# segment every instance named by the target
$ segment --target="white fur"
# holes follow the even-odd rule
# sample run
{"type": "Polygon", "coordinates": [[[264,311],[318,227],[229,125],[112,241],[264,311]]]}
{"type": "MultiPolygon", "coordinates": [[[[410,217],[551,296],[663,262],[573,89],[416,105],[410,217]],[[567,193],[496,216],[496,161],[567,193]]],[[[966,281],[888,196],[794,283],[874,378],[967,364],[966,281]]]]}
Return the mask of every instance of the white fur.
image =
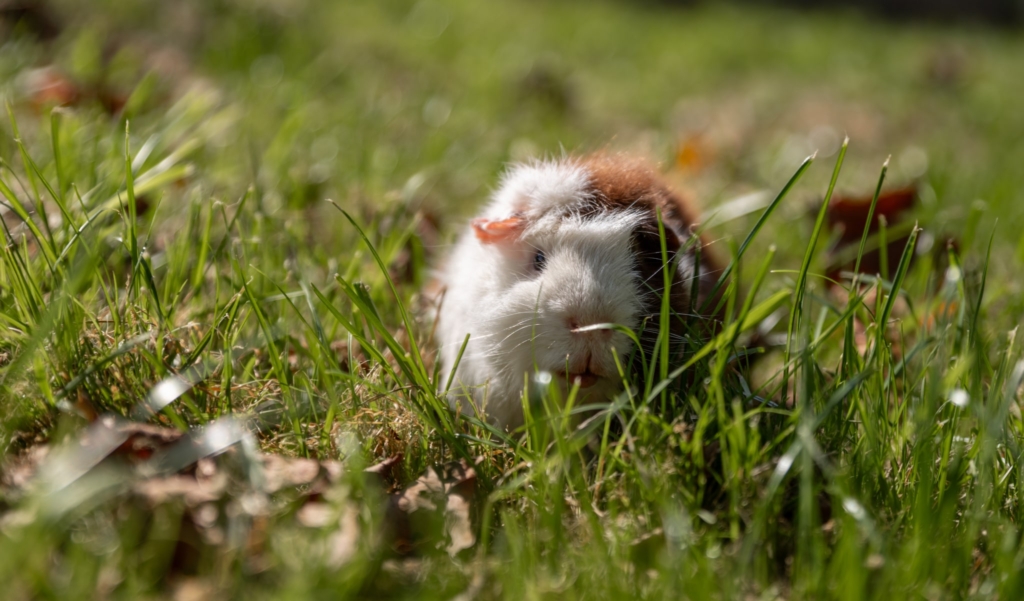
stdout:
{"type": "Polygon", "coordinates": [[[450,373],[467,332],[471,337],[458,366],[450,402],[470,414],[479,412],[498,427],[513,429],[523,422],[522,401],[525,378],[536,370],[577,373],[587,369],[601,376],[595,385],[580,391],[585,401],[604,400],[621,388],[611,349],[622,358],[630,352],[630,338],[618,332],[597,331],[584,334],[571,332],[567,322],[571,316],[579,325],[612,322],[636,329],[642,305],[630,248],[630,237],[642,214],[629,211],[610,212],[585,218],[566,214],[566,210],[587,201],[589,174],[576,163],[561,161],[514,166],[509,172],[482,215],[499,220],[518,213],[527,217],[530,224],[515,243],[505,245],[481,243],[469,228],[459,239],[442,278],[447,290],[438,327],[444,373],[450,373]],[[546,267],[539,273],[532,266],[537,248],[547,255],[546,267]]]}
{"type": "Polygon", "coordinates": [[[553,210],[579,203],[587,198],[590,179],[590,174],[582,167],[568,160],[560,161],[537,161],[532,163],[515,165],[506,172],[498,189],[483,215],[489,217],[504,217],[516,213],[524,213],[528,217],[538,217],[553,210]]]}

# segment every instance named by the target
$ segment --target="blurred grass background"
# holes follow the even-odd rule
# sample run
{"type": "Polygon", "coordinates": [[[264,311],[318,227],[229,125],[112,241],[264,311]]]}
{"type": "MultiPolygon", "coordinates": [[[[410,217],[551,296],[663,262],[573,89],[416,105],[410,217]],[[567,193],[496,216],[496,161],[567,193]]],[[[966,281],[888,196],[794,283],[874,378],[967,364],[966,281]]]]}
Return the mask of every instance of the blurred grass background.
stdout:
{"type": "MultiPolygon", "coordinates": [[[[998,209],[1014,205],[1019,187],[1013,167],[1020,163],[1017,62],[1022,50],[1014,32],[984,28],[878,22],[850,11],[802,13],[789,10],[713,3],[684,8],[661,3],[496,3],[319,3],[300,1],[150,4],[109,2],[54,4],[49,11],[64,27],[56,41],[37,45],[30,36],[9,38],[1,68],[11,96],[20,70],[53,62],[79,81],[107,83],[127,95],[147,72],[167,94],[208,78],[222,105],[235,106],[233,128],[217,142],[244,145],[271,185],[282,182],[297,203],[347,194],[354,185],[377,192],[400,188],[415,174],[428,174],[437,206],[464,214],[487,190],[504,161],[538,155],[609,147],[641,151],[669,165],[680,145],[701,137],[708,148],[699,165],[715,173],[686,174],[681,183],[699,188],[701,203],[710,204],[737,190],[774,184],[811,150],[834,154],[844,133],[853,139],[848,167],[863,167],[866,178],[850,177],[851,182],[871,181],[885,155],[893,154],[893,180],[925,176],[937,203],[939,227],[963,219],[977,197],[998,209]],[[318,188],[303,199],[293,188],[318,188]]],[[[244,185],[254,160],[211,171],[227,184],[244,185]]]]}
{"type": "MultiPolygon", "coordinates": [[[[3,339],[5,455],[12,456],[81,428],[81,419],[61,407],[61,389],[73,381],[96,409],[124,414],[164,376],[186,366],[177,356],[227,364],[214,373],[222,387],[201,386],[161,419],[165,425],[195,425],[231,412],[255,416],[265,450],[333,460],[350,453],[338,431],[356,433],[363,462],[403,452],[407,480],[429,463],[452,458],[445,440],[384,391],[350,378],[321,356],[305,306],[311,284],[339,307],[347,301],[331,276],[367,282],[390,327],[400,324],[395,303],[353,230],[326,198],[355,215],[399,275],[401,301],[417,307],[418,291],[460,226],[486,197],[507,162],[605,148],[648,156],[709,214],[745,196],[762,207],[814,150],[819,158],[754,243],[755,258],[775,244],[778,254],[762,295],[792,286],[822,198],[844,135],[851,139],[838,189],[853,196],[871,196],[882,163],[891,155],[888,186],[918,185],[921,257],[953,236],[967,265],[979,267],[995,231],[984,306],[985,340],[979,341],[971,394],[999,394],[1016,350],[991,359],[1021,316],[1024,288],[1015,276],[1024,258],[1023,110],[1024,37],[1017,29],[970,22],[885,21],[846,7],[812,11],[755,3],[379,1],[334,3],[297,0],[150,2],[56,0],[5,13],[0,26],[0,94],[10,103],[13,119],[0,126],[4,181],[23,199],[38,196],[49,226],[70,249],[68,274],[40,277],[39,308],[28,310],[5,262],[2,296],[8,329],[3,339]],[[125,124],[137,184],[154,181],[136,204],[141,252],[129,251],[125,203],[125,124]],[[45,330],[46,305],[62,293],[82,308],[70,327],[45,330]],[[42,187],[52,181],[80,226],[90,214],[97,222],[76,239],[42,187]],[[135,356],[104,362],[126,339],[156,331],[135,356]],[[59,339],[19,363],[37,331],[59,339]],[[59,103],[61,166],[54,157],[51,109],[59,103]],[[127,274],[150,268],[156,290],[141,291],[127,274]],[[91,264],[74,240],[101,254],[91,264]],[[26,167],[17,137],[39,172],[26,167]]],[[[679,519],[695,532],[694,594],[814,594],[849,561],[850,581],[877,583],[844,591],[852,598],[906,581],[924,596],[984,594],[984,574],[1011,574],[1020,561],[1014,517],[997,520],[1003,547],[975,543],[991,516],[981,511],[930,554],[927,540],[899,534],[922,525],[945,534],[910,492],[918,459],[903,450],[917,421],[898,413],[907,430],[874,448],[830,431],[830,453],[871,456],[817,490],[841,497],[853,487],[893,539],[881,545],[820,533],[836,563],[792,563],[794,500],[758,506],[766,477],[742,485],[726,478],[730,508],[681,517],[663,508],[674,485],[705,491],[696,473],[676,475],[654,493],[634,494],[642,475],[623,467],[621,513],[644,518],[622,531],[632,537],[679,519]],[[772,545],[781,568],[757,564],[735,588],[721,588],[737,558],[735,523],[757,508],[780,518],[772,545]],[[907,477],[888,490],[867,467],[907,477]],[[882,556],[888,561],[884,579],[869,580],[882,556]],[[981,548],[982,570],[962,567],[981,548]]],[[[543,563],[545,536],[564,543],[558,510],[534,519],[527,508],[563,498],[557,482],[509,502],[497,555],[509,564],[505,591],[556,595],[578,577],[582,591],[599,591],[606,559],[597,548],[572,547],[573,569],[543,563]]],[[[70,574],[86,564],[82,597],[101,596],[103,566],[121,566],[114,596],[164,590],[159,555],[133,577],[127,561],[98,553],[99,543],[62,543],[73,532],[111,532],[76,521],[32,531],[38,540],[3,565],[25,598],[66,595],[77,580],[47,566],[63,544],[71,545],[70,574]]],[[[265,596],[321,585],[355,594],[415,595],[419,585],[453,594],[474,580],[470,572],[444,564],[431,577],[409,576],[407,589],[381,582],[379,557],[371,552],[348,581],[318,565],[315,578],[287,558],[302,537],[283,526],[265,596]]],[[[794,434],[784,428],[745,458],[747,474],[775,463],[794,434]]],[[[722,248],[744,237],[757,213],[722,221],[710,231],[722,248]]],[[[607,556],[668,574],[678,557],[633,560],[640,545],[607,556]]],[[[653,575],[649,584],[623,583],[606,594],[671,594],[653,575]]],[[[40,275],[46,273],[37,247],[13,244],[40,275]]],[[[990,502],[1019,510],[1004,478],[990,502]]],[[[221,588],[241,595],[246,583],[219,574],[221,588]]],[[[516,454],[480,471],[498,480],[516,454]]],[[[345,332],[320,309],[331,343],[345,332]]],[[[920,294],[938,277],[925,271],[914,276],[920,294]]],[[[222,556],[217,569],[241,570],[222,556]]],[[[1015,456],[999,469],[1017,470],[1015,456]]]]}
{"type": "MultiPolygon", "coordinates": [[[[205,171],[219,184],[239,190],[252,178],[281,197],[282,207],[309,209],[325,218],[307,220],[311,224],[331,223],[321,197],[358,201],[414,186],[424,202],[450,224],[469,213],[487,193],[504,162],[548,154],[610,148],[646,154],[669,169],[682,152],[683,169],[672,170],[675,181],[706,207],[779,184],[803,157],[818,149],[824,159],[834,155],[844,134],[853,140],[841,190],[867,195],[881,161],[892,154],[891,184],[922,180],[922,210],[931,234],[956,231],[963,246],[976,249],[980,217],[998,215],[1007,232],[1019,231],[1022,160],[1019,62],[1024,48],[1015,32],[981,27],[876,21],[848,9],[807,13],[777,8],[711,3],[688,7],[654,3],[390,3],[319,3],[298,1],[254,3],[176,3],[170,6],[93,3],[86,12],[69,5],[63,13],[70,26],[54,49],[15,54],[10,70],[43,52],[83,79],[122,77],[125,91],[150,67],[155,52],[175,69],[215,81],[218,107],[231,107],[231,127],[214,141],[222,148],[245,148],[247,158],[208,152],[231,165],[205,171]]],[[[787,205],[789,221],[797,221],[810,196],[787,205]]],[[[809,175],[821,190],[829,168],[821,164],[809,175]]],[[[168,88],[188,85],[159,73],[149,76],[168,88]]],[[[1024,260],[1024,245],[1011,255],[1024,260]]],[[[997,243],[1015,245],[1010,235],[997,243]]]]}
{"type": "MultiPolygon", "coordinates": [[[[80,81],[103,81],[127,95],[147,72],[167,95],[201,82],[217,91],[218,108],[234,107],[232,127],[215,141],[225,147],[240,143],[250,157],[207,172],[221,185],[245,186],[256,167],[264,185],[277,189],[293,204],[318,204],[322,197],[341,198],[356,188],[375,194],[402,188],[415,174],[425,178],[435,207],[464,216],[486,193],[505,161],[566,151],[620,148],[646,153],[670,169],[677,151],[688,142],[699,147],[696,173],[679,174],[680,184],[697,189],[699,201],[707,206],[742,191],[774,186],[810,151],[833,155],[845,133],[852,137],[847,187],[867,191],[884,157],[892,153],[892,182],[925,176],[937,228],[964,222],[975,199],[982,199],[1016,228],[1014,207],[1020,187],[1014,167],[1020,163],[1017,63],[1022,43],[1011,30],[873,21],[851,11],[803,13],[785,9],[711,3],[686,8],[656,3],[422,3],[317,3],[300,0],[252,3],[93,3],[87,8],[56,3],[49,11],[66,26],[56,41],[42,45],[14,36],[4,54],[4,75],[12,95],[19,70],[52,62],[80,81]]],[[[827,178],[828,166],[815,169],[819,181],[827,178]]],[[[135,127],[147,127],[145,110],[135,127]]]]}

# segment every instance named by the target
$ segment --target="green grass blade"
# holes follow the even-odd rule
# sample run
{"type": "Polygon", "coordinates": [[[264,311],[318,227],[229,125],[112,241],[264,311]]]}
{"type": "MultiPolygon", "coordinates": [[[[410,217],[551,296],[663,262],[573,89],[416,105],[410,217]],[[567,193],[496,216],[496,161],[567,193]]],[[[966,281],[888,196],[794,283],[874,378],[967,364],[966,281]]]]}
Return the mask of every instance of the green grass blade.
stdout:
{"type": "Polygon", "coordinates": [[[868,212],[858,250],[853,271],[856,274],[860,272],[860,266],[869,234],[871,230],[878,201],[887,172],[889,165],[890,157],[885,160],[882,166],[881,170],[868,212]]]}
{"type": "Polygon", "coordinates": [[[826,194],[819,209],[810,238],[807,245],[798,275],[794,293],[793,307],[790,314],[790,320],[788,330],[788,339],[792,341],[795,323],[802,317],[803,303],[808,274],[810,267],[831,199],[845,157],[850,138],[846,137],[842,145],[837,158],[826,194]]]}
{"type": "Polygon", "coordinates": [[[351,216],[351,215],[331,200],[331,204],[341,212],[356,230],[373,257],[388,285],[397,303],[397,307],[407,334],[415,365],[423,377],[427,379],[427,373],[424,367],[424,362],[417,344],[412,324],[398,291],[388,272],[387,266],[381,258],[376,249],[363,230],[351,216]]]}
{"type": "Polygon", "coordinates": [[[729,278],[737,263],[745,253],[750,244],[764,226],[771,215],[814,160],[817,154],[806,158],[772,201],[765,209],[740,246],[734,258],[720,276],[701,309],[703,314],[707,312],[720,289],[729,278]]]}
{"type": "Polygon", "coordinates": [[[7,198],[8,204],[15,213],[26,225],[39,245],[50,268],[53,269],[55,261],[55,247],[51,238],[43,235],[43,233],[31,218],[24,206],[0,176],[0,194],[7,198]]]}

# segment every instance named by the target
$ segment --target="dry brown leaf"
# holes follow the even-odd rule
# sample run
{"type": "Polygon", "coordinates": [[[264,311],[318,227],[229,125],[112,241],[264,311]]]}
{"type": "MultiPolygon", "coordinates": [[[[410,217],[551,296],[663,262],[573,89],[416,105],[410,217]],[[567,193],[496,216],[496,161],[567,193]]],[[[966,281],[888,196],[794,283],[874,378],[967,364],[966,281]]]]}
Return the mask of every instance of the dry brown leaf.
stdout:
{"type": "Polygon", "coordinates": [[[446,517],[446,528],[449,540],[449,544],[446,550],[450,555],[454,556],[464,550],[472,547],[477,541],[473,530],[471,516],[471,499],[456,493],[447,496],[446,517]]]}
{"type": "Polygon", "coordinates": [[[476,485],[476,474],[474,469],[461,460],[433,468],[428,468],[422,476],[400,493],[392,497],[390,516],[395,535],[393,545],[397,552],[404,555],[431,543],[438,548],[446,541],[445,548],[449,554],[454,555],[473,546],[476,540],[472,522],[472,502],[474,498],[476,485]]]}
{"type": "Polygon", "coordinates": [[[359,519],[359,511],[354,503],[347,503],[339,519],[339,526],[331,535],[329,539],[329,553],[327,561],[330,566],[337,568],[349,562],[357,553],[360,534],[359,519]]]}
{"type": "MultiPolygon", "coordinates": [[[[210,442],[218,421],[191,432],[126,421],[114,416],[102,416],[53,452],[42,444],[4,467],[0,485],[17,492],[24,489],[35,479],[47,484],[38,491],[51,497],[65,485],[114,467],[126,480],[131,497],[149,509],[167,503],[181,503],[185,507],[172,572],[183,575],[192,574],[204,547],[220,547],[228,543],[226,522],[242,511],[253,524],[243,546],[248,562],[259,572],[266,536],[266,520],[274,507],[267,495],[295,493],[300,504],[294,520],[308,528],[331,530],[326,541],[325,558],[331,566],[341,567],[357,553],[361,534],[359,505],[347,499],[324,501],[330,488],[343,479],[344,471],[342,463],[262,454],[248,456],[241,422],[221,424],[221,443],[210,442]],[[238,478],[240,465],[247,477],[238,478]]],[[[442,549],[454,556],[472,547],[477,540],[473,522],[477,472],[465,461],[457,461],[427,469],[419,479],[388,498],[387,520],[393,536],[393,547],[403,555],[418,549],[442,549]]],[[[385,490],[397,480],[403,457],[396,454],[365,470],[385,490]]]]}
{"type": "MultiPolygon", "coordinates": [[[[827,208],[827,222],[829,229],[839,233],[838,245],[830,253],[828,277],[838,281],[841,271],[853,270],[854,265],[852,261],[840,262],[839,255],[849,248],[858,248],[866,225],[871,235],[879,231],[881,220],[885,220],[889,229],[895,226],[913,209],[917,198],[916,185],[880,193],[870,226],[868,220],[873,196],[849,196],[835,195],[827,208]]],[[[889,238],[886,248],[888,273],[894,274],[909,236],[904,235],[889,238]]],[[[864,252],[858,271],[871,275],[882,272],[881,255],[878,248],[864,252]]]]}
{"type": "Polygon", "coordinates": [[[215,584],[207,580],[193,577],[183,579],[176,584],[173,594],[173,601],[207,601],[222,598],[215,584]]]}
{"type": "Polygon", "coordinates": [[[288,458],[277,455],[266,454],[261,457],[264,479],[264,492],[273,493],[287,487],[294,487],[312,484],[321,474],[321,464],[315,460],[300,458],[288,458]]]}
{"type": "Polygon", "coordinates": [[[686,171],[700,171],[712,163],[714,156],[714,150],[703,133],[695,133],[681,140],[676,150],[675,161],[676,167],[686,171]]]}
{"type": "Polygon", "coordinates": [[[386,485],[395,481],[397,477],[397,467],[400,466],[403,459],[403,455],[399,454],[387,458],[381,462],[365,469],[366,473],[377,475],[381,479],[381,483],[386,485]]]}
{"type": "Polygon", "coordinates": [[[9,460],[0,471],[0,486],[5,492],[4,496],[15,495],[24,490],[34,476],[39,466],[47,457],[50,451],[50,445],[43,444],[30,448],[25,452],[9,460]]]}
{"type": "Polygon", "coordinates": [[[221,475],[200,480],[192,476],[184,475],[177,475],[140,481],[133,486],[133,490],[139,495],[144,498],[153,506],[160,505],[176,498],[183,499],[188,506],[194,507],[204,503],[218,500],[226,493],[227,479],[222,473],[221,475]]]}

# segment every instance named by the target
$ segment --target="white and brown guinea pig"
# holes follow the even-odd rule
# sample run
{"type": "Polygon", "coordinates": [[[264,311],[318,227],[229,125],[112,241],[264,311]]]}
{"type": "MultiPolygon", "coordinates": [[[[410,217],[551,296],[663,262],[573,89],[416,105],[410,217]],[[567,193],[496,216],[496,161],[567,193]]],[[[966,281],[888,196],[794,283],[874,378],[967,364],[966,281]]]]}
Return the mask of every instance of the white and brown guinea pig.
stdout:
{"type": "Polygon", "coordinates": [[[553,373],[565,392],[576,381],[580,386],[579,403],[608,400],[623,388],[612,351],[624,362],[634,346],[627,334],[608,329],[585,329],[590,325],[613,322],[637,331],[653,319],[655,332],[664,286],[658,216],[660,211],[673,273],[670,298],[677,336],[699,320],[715,321],[693,314],[713,288],[721,270],[691,231],[695,219],[692,210],[644,163],[628,157],[601,154],[582,158],[567,158],[514,165],[507,171],[491,201],[459,239],[440,278],[446,290],[439,317],[438,333],[443,372],[450,374],[467,333],[470,337],[456,372],[449,399],[453,407],[460,404],[464,413],[485,416],[489,422],[508,431],[523,424],[522,397],[526,376],[539,370],[553,373]]]}

